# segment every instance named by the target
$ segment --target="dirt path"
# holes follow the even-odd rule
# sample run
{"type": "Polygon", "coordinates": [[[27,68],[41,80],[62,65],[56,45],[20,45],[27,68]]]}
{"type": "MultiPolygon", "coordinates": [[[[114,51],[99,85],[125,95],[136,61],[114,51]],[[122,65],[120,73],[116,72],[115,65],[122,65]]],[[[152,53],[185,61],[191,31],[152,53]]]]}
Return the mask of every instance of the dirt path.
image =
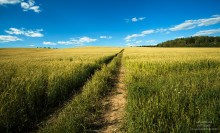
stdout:
{"type": "Polygon", "coordinates": [[[119,70],[119,74],[116,80],[115,89],[110,94],[104,101],[103,103],[106,108],[105,112],[103,116],[104,122],[104,127],[99,131],[102,133],[116,133],[120,132],[121,125],[123,121],[124,115],[124,110],[126,102],[126,91],[124,81],[125,77],[124,73],[125,74],[123,65],[122,65],[119,70]]]}

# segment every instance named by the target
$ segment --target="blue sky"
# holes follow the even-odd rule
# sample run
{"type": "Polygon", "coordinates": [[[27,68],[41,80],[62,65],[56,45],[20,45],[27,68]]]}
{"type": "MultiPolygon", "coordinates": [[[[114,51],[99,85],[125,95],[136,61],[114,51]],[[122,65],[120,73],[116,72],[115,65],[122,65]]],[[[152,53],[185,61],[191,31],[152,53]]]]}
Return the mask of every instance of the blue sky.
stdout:
{"type": "Polygon", "coordinates": [[[220,0],[61,0],[0,0],[0,47],[49,47],[64,48],[80,46],[124,46],[147,45],[154,45],[164,41],[181,37],[197,36],[201,35],[218,36],[220,35],[220,0]]]}

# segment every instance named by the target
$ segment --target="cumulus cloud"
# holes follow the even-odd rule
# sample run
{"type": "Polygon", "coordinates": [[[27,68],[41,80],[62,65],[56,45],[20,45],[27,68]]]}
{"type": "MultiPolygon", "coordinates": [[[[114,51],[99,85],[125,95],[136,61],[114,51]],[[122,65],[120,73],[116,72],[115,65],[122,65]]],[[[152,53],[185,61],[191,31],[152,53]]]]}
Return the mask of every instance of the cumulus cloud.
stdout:
{"type": "Polygon", "coordinates": [[[83,43],[88,43],[97,41],[97,39],[95,39],[87,37],[82,37],[77,40],[80,44],[83,43]]]}
{"type": "Polygon", "coordinates": [[[207,30],[200,31],[193,35],[194,36],[200,36],[209,35],[213,34],[220,33],[220,27],[219,29],[215,29],[207,30]]]}
{"type": "Polygon", "coordinates": [[[44,41],[43,44],[46,45],[56,45],[56,43],[52,42],[44,41]]]}
{"type": "Polygon", "coordinates": [[[23,9],[23,11],[27,11],[32,10],[37,13],[41,12],[40,7],[35,5],[35,1],[34,0],[30,0],[26,2],[21,2],[21,6],[23,9]]]}
{"type": "Polygon", "coordinates": [[[25,0],[26,1],[22,0],[0,0],[0,5],[7,5],[12,4],[10,5],[15,4],[20,4],[22,9],[24,10],[22,11],[27,11],[31,10],[37,13],[41,12],[40,7],[41,6],[37,6],[36,7],[35,2],[34,0],[27,0],[29,1],[25,0]]]}
{"type": "Polygon", "coordinates": [[[132,38],[143,37],[147,35],[147,34],[151,34],[155,32],[155,30],[144,30],[146,31],[142,31],[142,32],[138,34],[134,34],[126,36],[124,39],[126,42],[130,42],[132,38]]]}
{"type": "Polygon", "coordinates": [[[25,30],[24,28],[20,29],[14,28],[9,28],[11,29],[4,31],[7,33],[13,35],[13,34],[16,35],[23,35],[29,37],[42,37],[45,36],[41,33],[43,30],[43,29],[29,30],[25,30]]]}
{"type": "Polygon", "coordinates": [[[185,30],[192,29],[196,27],[199,27],[212,25],[220,23],[220,16],[218,15],[214,15],[210,18],[201,19],[193,20],[187,20],[182,23],[171,28],[169,28],[169,30],[174,31],[185,30]]]}
{"type": "Polygon", "coordinates": [[[135,17],[130,20],[133,22],[137,22],[139,20],[135,17]]]}
{"type": "Polygon", "coordinates": [[[85,36],[77,39],[75,39],[73,38],[68,41],[60,41],[56,42],[59,44],[68,45],[82,45],[86,43],[89,43],[97,41],[97,39],[95,39],[88,37],[85,36]]]}
{"type": "Polygon", "coordinates": [[[0,42],[4,43],[2,42],[9,42],[19,41],[23,40],[15,36],[7,35],[0,35],[0,42]]]}
{"type": "Polygon", "coordinates": [[[146,19],[146,17],[142,17],[136,18],[138,17],[134,17],[130,19],[125,19],[126,22],[131,22],[129,21],[133,22],[144,21],[142,20],[146,19]]]}
{"type": "Polygon", "coordinates": [[[113,37],[111,36],[101,36],[98,38],[105,39],[111,39],[113,37]]]}
{"type": "Polygon", "coordinates": [[[13,4],[17,4],[21,2],[21,0],[0,0],[0,5],[13,4]]]}

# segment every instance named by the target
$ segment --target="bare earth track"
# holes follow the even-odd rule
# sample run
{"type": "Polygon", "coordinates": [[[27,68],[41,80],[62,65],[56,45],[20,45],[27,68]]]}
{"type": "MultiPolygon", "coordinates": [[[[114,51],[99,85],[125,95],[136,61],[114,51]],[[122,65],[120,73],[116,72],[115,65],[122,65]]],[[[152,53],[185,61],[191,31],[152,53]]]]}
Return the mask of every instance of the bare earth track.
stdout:
{"type": "Polygon", "coordinates": [[[99,129],[99,132],[104,133],[109,133],[120,132],[121,124],[123,123],[124,111],[125,106],[126,102],[126,93],[124,81],[125,77],[124,74],[125,74],[123,65],[122,64],[119,70],[119,74],[116,80],[115,89],[111,92],[110,92],[109,96],[106,97],[103,102],[103,105],[107,107],[103,115],[104,123],[104,125],[100,131],[99,129]]]}

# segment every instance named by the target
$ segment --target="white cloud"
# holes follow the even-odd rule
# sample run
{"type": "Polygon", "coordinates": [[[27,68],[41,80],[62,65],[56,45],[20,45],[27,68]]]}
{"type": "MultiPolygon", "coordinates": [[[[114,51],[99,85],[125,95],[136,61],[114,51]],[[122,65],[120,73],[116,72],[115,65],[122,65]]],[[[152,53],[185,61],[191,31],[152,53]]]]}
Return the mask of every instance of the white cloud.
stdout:
{"type": "Polygon", "coordinates": [[[20,41],[23,40],[15,36],[7,35],[0,35],[0,42],[9,42],[20,41]]]}
{"type": "Polygon", "coordinates": [[[39,8],[41,7],[37,6],[33,6],[28,9],[31,10],[32,10],[37,13],[41,12],[41,10],[39,8]]]}
{"type": "Polygon", "coordinates": [[[57,44],[53,42],[49,42],[45,41],[42,43],[45,45],[55,45],[57,44]]]}
{"type": "Polygon", "coordinates": [[[220,23],[220,16],[218,15],[214,15],[210,18],[203,19],[193,20],[187,20],[182,23],[171,28],[168,29],[172,31],[186,30],[191,29],[196,27],[207,26],[216,24],[220,23]]]}
{"type": "Polygon", "coordinates": [[[191,29],[196,27],[196,22],[193,20],[186,20],[185,22],[175,26],[169,29],[170,30],[172,31],[185,30],[191,29]]]}
{"type": "Polygon", "coordinates": [[[134,34],[126,36],[124,39],[126,42],[130,42],[132,38],[142,37],[148,34],[151,34],[155,32],[155,30],[147,30],[143,31],[139,34],[134,34]]]}
{"type": "Polygon", "coordinates": [[[155,30],[157,31],[155,32],[165,32],[169,30],[165,28],[159,28],[155,30]]]}
{"type": "Polygon", "coordinates": [[[69,41],[59,41],[57,42],[58,44],[67,45],[75,44],[75,42],[71,40],[69,41]]]}
{"type": "Polygon", "coordinates": [[[45,36],[41,33],[43,30],[43,29],[29,30],[25,30],[24,28],[20,29],[14,28],[9,28],[11,29],[4,31],[7,33],[13,35],[13,34],[16,35],[23,35],[29,37],[42,37],[45,36]]]}
{"type": "Polygon", "coordinates": [[[11,34],[19,35],[25,33],[23,32],[25,31],[14,28],[10,28],[10,29],[5,31],[6,33],[11,34]]]}
{"type": "Polygon", "coordinates": [[[148,35],[146,34],[151,34],[155,32],[155,30],[144,30],[146,31],[142,31],[141,34],[148,35]]]}
{"type": "Polygon", "coordinates": [[[21,0],[0,0],[0,5],[12,4],[16,4],[21,2],[21,0]]]}
{"type": "Polygon", "coordinates": [[[130,19],[125,19],[126,22],[131,22],[129,21],[133,22],[144,21],[142,20],[146,19],[146,17],[142,17],[136,18],[138,17],[134,17],[130,19]]]}
{"type": "Polygon", "coordinates": [[[39,32],[44,31],[42,29],[38,29],[34,31],[30,30],[25,32],[27,33],[23,34],[29,37],[41,37],[45,36],[41,33],[39,32]]]}
{"type": "Polygon", "coordinates": [[[95,39],[88,37],[84,36],[86,37],[82,37],[78,39],[75,39],[73,38],[68,41],[60,41],[56,42],[59,44],[68,45],[83,45],[85,43],[89,43],[97,41],[97,39],[95,39]]]}
{"type": "Polygon", "coordinates": [[[207,30],[200,31],[193,35],[194,36],[200,36],[209,35],[213,34],[220,33],[220,27],[219,29],[215,29],[207,30]]]}
{"type": "MultiPolygon", "coordinates": [[[[22,6],[23,10],[27,9],[31,6],[29,4],[25,2],[21,2],[21,8],[22,6]]],[[[26,11],[27,11],[28,10],[26,10],[26,11]]]]}
{"type": "MultiPolygon", "coordinates": [[[[158,33],[162,33],[169,34],[170,32],[182,30],[186,30],[191,29],[197,27],[207,26],[216,24],[220,23],[220,15],[216,14],[218,15],[213,15],[209,18],[193,20],[187,20],[180,24],[172,27],[170,28],[161,28],[148,30],[142,31],[142,32],[138,34],[134,34],[126,36],[124,39],[127,42],[129,42],[128,45],[135,44],[136,38],[141,37],[143,37],[147,35],[147,34],[158,33]]],[[[219,29],[214,29],[212,30],[200,31],[195,34],[194,35],[194,36],[203,35],[208,35],[212,34],[219,33],[219,29]]],[[[137,21],[138,20],[137,18],[133,18],[133,21],[137,21]]],[[[127,19],[125,19],[129,21],[131,20],[127,19]]],[[[150,43],[154,43],[152,42],[147,42],[150,43]]]]}
{"type": "Polygon", "coordinates": [[[106,36],[100,36],[101,39],[106,39],[108,37],[106,36]]]}
{"type": "Polygon", "coordinates": [[[32,10],[37,13],[41,12],[40,7],[39,6],[35,6],[35,1],[34,0],[30,0],[27,2],[21,2],[21,7],[23,8],[23,12],[24,11],[32,10]]]}
{"type": "Polygon", "coordinates": [[[0,5],[13,4],[19,4],[20,2],[21,8],[24,10],[22,11],[27,11],[32,10],[37,13],[41,12],[40,7],[41,6],[37,6],[36,7],[35,2],[34,0],[27,0],[29,1],[25,0],[26,1],[22,0],[0,0],[0,5]]]}
{"type": "Polygon", "coordinates": [[[82,37],[80,38],[79,38],[78,42],[81,43],[88,43],[97,41],[97,39],[95,39],[87,37],[82,37]]]}
{"type": "Polygon", "coordinates": [[[113,37],[111,36],[101,36],[98,38],[105,39],[111,39],[113,37]]]}
{"type": "Polygon", "coordinates": [[[145,36],[143,35],[145,34],[131,34],[133,35],[129,35],[124,38],[125,41],[130,42],[132,38],[141,37],[145,36]]]}
{"type": "Polygon", "coordinates": [[[33,47],[36,45],[32,44],[28,46],[33,47]]]}
{"type": "Polygon", "coordinates": [[[140,17],[139,20],[141,21],[147,18],[145,17],[140,17]]]}
{"type": "Polygon", "coordinates": [[[157,45],[154,43],[158,41],[154,40],[147,40],[145,41],[141,40],[136,40],[138,41],[133,41],[126,44],[128,46],[141,46],[146,45],[148,46],[153,45],[157,45]]]}
{"type": "Polygon", "coordinates": [[[137,22],[139,20],[135,17],[130,20],[133,22],[137,22]]]}
{"type": "Polygon", "coordinates": [[[205,19],[199,19],[198,22],[198,26],[207,26],[216,24],[220,23],[220,16],[216,16],[216,17],[205,19]]]}

